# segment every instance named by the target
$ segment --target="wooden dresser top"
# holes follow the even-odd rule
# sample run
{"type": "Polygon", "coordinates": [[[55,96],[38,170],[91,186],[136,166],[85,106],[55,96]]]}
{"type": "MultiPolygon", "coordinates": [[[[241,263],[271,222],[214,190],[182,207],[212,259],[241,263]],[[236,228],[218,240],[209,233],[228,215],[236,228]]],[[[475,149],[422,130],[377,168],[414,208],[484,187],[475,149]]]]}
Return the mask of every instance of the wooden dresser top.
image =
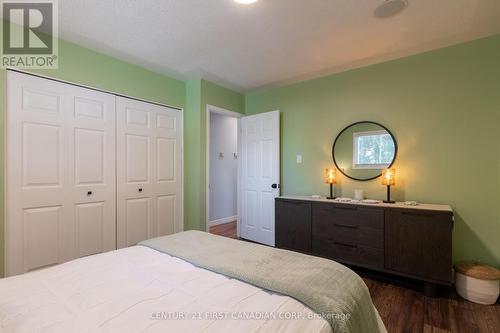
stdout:
{"type": "Polygon", "coordinates": [[[387,208],[412,209],[417,210],[436,211],[445,212],[453,214],[452,208],[448,205],[429,204],[425,204],[419,203],[417,206],[407,205],[402,202],[397,202],[393,204],[380,202],[380,203],[373,204],[365,203],[357,201],[351,202],[344,202],[323,198],[314,198],[311,196],[287,195],[278,197],[279,199],[294,200],[306,201],[328,203],[363,206],[387,208]]]}

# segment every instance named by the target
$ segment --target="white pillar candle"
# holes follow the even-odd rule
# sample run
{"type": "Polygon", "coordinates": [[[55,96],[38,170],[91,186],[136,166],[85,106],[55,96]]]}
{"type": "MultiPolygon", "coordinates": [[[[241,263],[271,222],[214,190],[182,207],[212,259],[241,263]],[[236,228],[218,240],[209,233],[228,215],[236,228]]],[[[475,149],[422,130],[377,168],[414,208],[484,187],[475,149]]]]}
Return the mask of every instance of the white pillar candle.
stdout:
{"type": "Polygon", "coordinates": [[[357,188],[354,192],[354,199],[357,200],[363,200],[364,198],[364,190],[358,189],[357,188]]]}

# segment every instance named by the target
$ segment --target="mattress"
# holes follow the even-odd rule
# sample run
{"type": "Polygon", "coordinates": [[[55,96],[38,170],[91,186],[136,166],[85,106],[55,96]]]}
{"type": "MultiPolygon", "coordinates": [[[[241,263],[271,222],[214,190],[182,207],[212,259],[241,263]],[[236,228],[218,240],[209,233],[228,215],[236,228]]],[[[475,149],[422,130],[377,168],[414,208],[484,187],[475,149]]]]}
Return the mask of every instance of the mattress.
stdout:
{"type": "Polygon", "coordinates": [[[206,332],[301,332],[320,333],[332,332],[330,325],[306,306],[292,298],[264,290],[238,280],[196,267],[185,261],[146,247],[136,246],[83,258],[42,270],[0,280],[0,333],[21,332],[179,332],[185,333],[206,332]]]}

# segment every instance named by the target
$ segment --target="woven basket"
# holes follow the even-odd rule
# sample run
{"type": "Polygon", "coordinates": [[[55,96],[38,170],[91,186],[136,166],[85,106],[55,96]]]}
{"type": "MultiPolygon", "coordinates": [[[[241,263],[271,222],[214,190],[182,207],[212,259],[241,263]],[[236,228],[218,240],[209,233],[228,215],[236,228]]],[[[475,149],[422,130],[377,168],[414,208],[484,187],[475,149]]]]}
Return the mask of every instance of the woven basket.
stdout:
{"type": "Polygon", "coordinates": [[[456,274],[455,275],[455,286],[458,294],[462,297],[470,301],[481,304],[495,304],[500,292],[500,270],[493,267],[476,262],[462,262],[455,265],[456,274]]]}

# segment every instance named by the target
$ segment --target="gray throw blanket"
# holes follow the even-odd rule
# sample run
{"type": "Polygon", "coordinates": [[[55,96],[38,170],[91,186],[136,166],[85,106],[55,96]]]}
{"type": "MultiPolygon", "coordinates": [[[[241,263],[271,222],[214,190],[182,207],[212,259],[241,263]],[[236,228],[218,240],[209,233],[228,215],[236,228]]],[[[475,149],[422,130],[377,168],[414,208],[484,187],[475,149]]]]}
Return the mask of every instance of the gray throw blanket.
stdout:
{"type": "Polygon", "coordinates": [[[290,296],[306,305],[329,322],[334,332],[365,333],[387,332],[373,304],[367,287],[361,278],[347,267],[333,261],[321,258],[209,234],[198,231],[187,231],[180,233],[144,241],[139,244],[187,261],[194,265],[271,291],[290,296]]]}

